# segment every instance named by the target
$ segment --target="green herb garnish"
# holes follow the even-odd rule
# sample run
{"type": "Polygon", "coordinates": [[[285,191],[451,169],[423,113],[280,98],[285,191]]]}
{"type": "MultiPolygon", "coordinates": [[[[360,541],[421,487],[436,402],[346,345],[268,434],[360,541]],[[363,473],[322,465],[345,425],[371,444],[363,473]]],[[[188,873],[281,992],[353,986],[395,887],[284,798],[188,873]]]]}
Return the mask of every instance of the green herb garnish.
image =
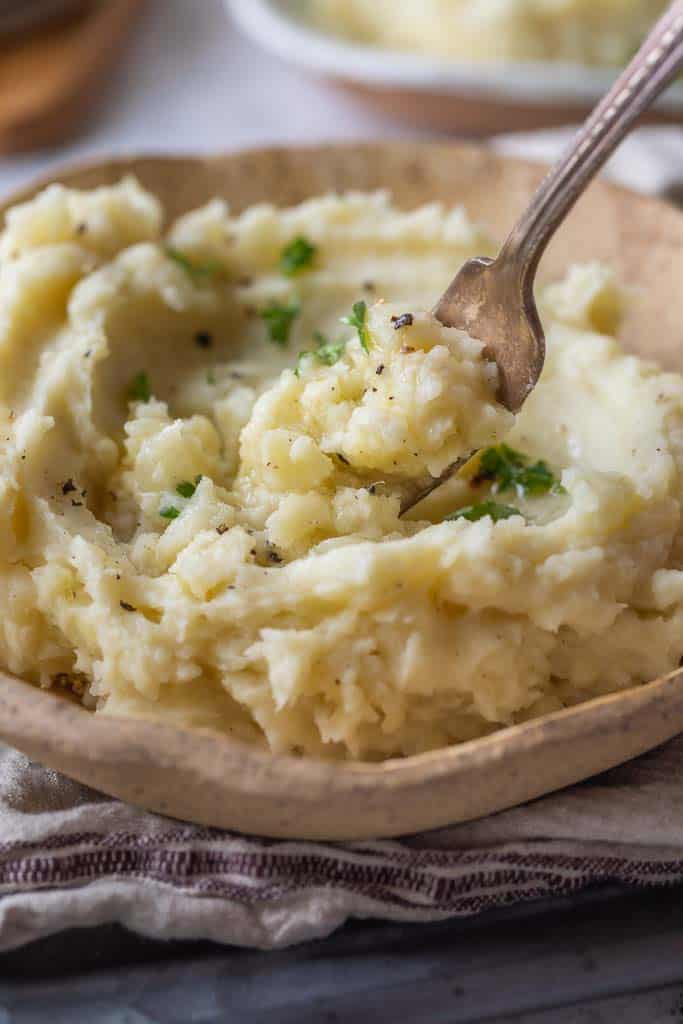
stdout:
{"type": "Polygon", "coordinates": [[[151,387],[148,375],[145,371],[142,371],[135,376],[132,382],[129,394],[130,399],[141,402],[149,402],[151,397],[151,387]]]}
{"type": "Polygon", "coordinates": [[[461,519],[465,519],[471,522],[477,521],[488,516],[495,522],[515,516],[519,516],[523,514],[515,507],[491,501],[486,501],[479,504],[464,507],[445,517],[445,520],[450,521],[461,519]]]}
{"type": "Polygon", "coordinates": [[[173,520],[179,517],[181,511],[176,507],[171,505],[160,509],[159,514],[161,517],[169,520],[173,520]]]}
{"type": "Polygon", "coordinates": [[[192,259],[177,249],[171,246],[166,246],[165,250],[167,257],[183,269],[194,281],[219,276],[225,274],[225,267],[220,261],[213,259],[204,260],[200,262],[192,259]]]}
{"type": "Polygon", "coordinates": [[[515,490],[518,495],[536,496],[550,492],[557,494],[566,493],[559,479],[543,459],[532,463],[529,457],[513,449],[504,443],[496,446],[485,449],[481,454],[477,472],[472,482],[493,481],[493,493],[502,493],[515,490]]]}
{"type": "Polygon", "coordinates": [[[183,481],[176,486],[176,492],[181,496],[188,499],[192,497],[196,490],[196,484],[190,481],[183,481]]]}
{"type": "Polygon", "coordinates": [[[304,358],[314,355],[310,350],[301,350],[298,355],[296,364],[293,371],[296,377],[300,377],[301,366],[304,358]]]}
{"type": "Polygon", "coordinates": [[[316,331],[313,336],[317,346],[314,350],[305,350],[299,353],[297,364],[294,371],[296,376],[300,376],[300,369],[303,358],[309,356],[314,357],[324,364],[330,366],[335,364],[340,359],[344,352],[346,345],[346,341],[342,339],[335,342],[330,342],[322,332],[316,331]]]}
{"type": "Polygon", "coordinates": [[[280,259],[280,271],[287,276],[293,276],[311,265],[317,252],[317,247],[311,243],[303,236],[299,236],[283,248],[280,259]]]}
{"type": "Polygon", "coordinates": [[[206,382],[210,385],[215,386],[217,382],[214,370],[209,368],[206,373],[206,382]]]}
{"type": "Polygon", "coordinates": [[[267,327],[269,340],[280,347],[287,347],[291,330],[294,321],[300,312],[300,306],[295,302],[285,305],[273,301],[266,307],[259,312],[267,327]]]}
{"type": "Polygon", "coordinates": [[[341,357],[345,351],[346,341],[342,339],[333,342],[328,340],[322,332],[316,331],[313,336],[317,346],[313,353],[318,360],[326,365],[334,365],[341,357]]]}
{"type": "Polygon", "coordinates": [[[341,318],[341,322],[352,327],[356,328],[362,349],[369,354],[370,344],[370,334],[367,325],[367,305],[363,299],[353,304],[351,315],[341,318]]]}

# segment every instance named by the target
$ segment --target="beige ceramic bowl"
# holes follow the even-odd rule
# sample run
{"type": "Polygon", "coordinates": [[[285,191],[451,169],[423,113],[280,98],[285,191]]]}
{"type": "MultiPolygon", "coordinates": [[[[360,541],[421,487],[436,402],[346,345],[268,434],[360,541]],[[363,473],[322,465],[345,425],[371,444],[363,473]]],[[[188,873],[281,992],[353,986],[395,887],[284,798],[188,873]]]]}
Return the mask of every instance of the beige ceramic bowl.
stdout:
{"type": "MultiPolygon", "coordinates": [[[[183,819],[271,836],[337,839],[391,836],[467,820],[517,804],[605,770],[664,741],[683,730],[683,671],[623,693],[595,701],[459,746],[382,764],[333,764],[270,755],[216,734],[178,730],[148,722],[94,716],[65,698],[0,673],[0,737],[42,763],[128,802],[183,819]]],[[[539,166],[502,158],[485,149],[458,145],[378,145],[259,151],[207,159],[159,158],[125,159],[64,171],[58,180],[85,188],[113,182],[131,171],[160,197],[172,217],[216,195],[226,198],[236,211],[265,198],[284,205],[328,190],[391,188],[398,203],[408,208],[431,199],[464,203],[474,217],[500,238],[526,202],[545,170],[539,166]]],[[[572,260],[607,260],[635,290],[635,302],[625,330],[628,348],[683,371],[683,319],[679,300],[683,275],[683,214],[666,204],[603,184],[594,185],[580,202],[543,261],[544,276],[559,275],[572,260]]],[[[43,182],[6,202],[28,198],[43,182]]]]}

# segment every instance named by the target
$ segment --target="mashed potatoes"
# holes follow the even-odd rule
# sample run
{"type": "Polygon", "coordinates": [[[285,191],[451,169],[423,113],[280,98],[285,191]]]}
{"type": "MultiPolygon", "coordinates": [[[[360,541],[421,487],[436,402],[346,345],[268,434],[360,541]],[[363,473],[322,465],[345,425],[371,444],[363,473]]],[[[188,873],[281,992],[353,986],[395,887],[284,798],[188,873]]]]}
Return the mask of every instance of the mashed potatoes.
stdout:
{"type": "Polygon", "coordinates": [[[683,651],[683,585],[680,499],[683,450],[683,380],[624,354],[615,340],[622,298],[607,269],[577,266],[543,295],[549,354],[541,381],[516,420],[496,401],[497,373],[479,343],[424,313],[466,256],[491,249],[463,212],[433,205],[404,214],[382,194],[319,198],[283,212],[263,204],[234,219],[219,200],[185,217],[163,238],[160,204],[131,179],[84,194],[54,186],[9,214],[0,245],[0,661],[7,670],[43,686],[69,687],[100,714],[141,716],[221,731],[285,752],[327,757],[376,759],[439,747],[646,680],[675,668],[683,651]],[[458,476],[403,519],[398,516],[403,492],[476,448],[482,450],[458,476]]]}
{"type": "Polygon", "coordinates": [[[400,0],[309,0],[310,17],[322,28],[364,42],[401,50],[414,51],[464,60],[555,60],[602,65],[618,65],[626,62],[639,45],[651,24],[666,5],[666,0],[400,0]]]}

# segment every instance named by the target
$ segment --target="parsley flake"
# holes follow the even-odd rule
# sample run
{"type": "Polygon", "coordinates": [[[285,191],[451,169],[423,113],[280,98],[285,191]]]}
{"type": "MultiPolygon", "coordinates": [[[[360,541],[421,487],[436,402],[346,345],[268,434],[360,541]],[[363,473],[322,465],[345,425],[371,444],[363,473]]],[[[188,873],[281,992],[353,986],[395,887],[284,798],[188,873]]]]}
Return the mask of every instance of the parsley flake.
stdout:
{"type": "Polygon", "coordinates": [[[367,305],[363,299],[353,304],[351,315],[341,318],[341,322],[346,325],[356,328],[361,346],[364,352],[369,353],[370,345],[370,334],[367,325],[367,305]]]}
{"type": "Polygon", "coordinates": [[[173,520],[179,517],[181,511],[176,507],[171,505],[160,509],[159,514],[163,519],[173,520]]]}
{"type": "Polygon", "coordinates": [[[261,310],[259,314],[264,321],[266,325],[270,342],[284,348],[288,343],[293,323],[300,312],[300,306],[295,302],[288,304],[281,304],[273,300],[269,305],[261,310]]]}
{"type": "Polygon", "coordinates": [[[536,496],[548,493],[561,494],[567,493],[559,479],[544,460],[531,461],[530,457],[512,448],[504,443],[485,449],[481,454],[477,472],[472,482],[477,483],[488,481],[493,481],[493,493],[516,491],[518,496],[536,496]]]}
{"type": "Polygon", "coordinates": [[[183,481],[176,486],[176,492],[181,496],[188,499],[192,497],[196,490],[196,484],[190,481],[183,481]]]}
{"type": "Polygon", "coordinates": [[[307,350],[303,350],[298,353],[297,362],[294,368],[294,374],[296,377],[300,377],[301,368],[304,358],[314,355],[311,351],[307,350]]]}
{"type": "Polygon", "coordinates": [[[148,374],[143,370],[135,376],[132,382],[129,394],[130,399],[132,400],[146,403],[150,401],[152,392],[148,374]]]}
{"type": "Polygon", "coordinates": [[[316,331],[313,336],[317,346],[313,353],[318,360],[326,365],[334,365],[341,357],[345,351],[346,341],[342,339],[333,342],[328,340],[322,332],[316,331]]]}
{"type": "Polygon", "coordinates": [[[297,364],[294,371],[296,376],[300,376],[300,371],[302,360],[306,357],[310,356],[316,358],[322,363],[329,366],[334,365],[342,356],[345,350],[346,344],[346,340],[342,339],[332,342],[321,331],[315,331],[313,337],[317,346],[314,350],[305,350],[299,353],[297,364]]]}
{"type": "Polygon", "coordinates": [[[279,266],[282,273],[287,276],[294,276],[311,265],[318,249],[305,236],[298,236],[290,243],[284,247],[281,254],[279,266]]]}
{"type": "Polygon", "coordinates": [[[445,521],[452,521],[463,518],[469,521],[474,522],[486,517],[490,517],[495,522],[515,516],[520,516],[523,514],[515,507],[491,501],[486,501],[479,504],[466,506],[445,517],[445,521]]]}
{"type": "Polygon", "coordinates": [[[195,282],[204,279],[217,277],[225,274],[225,266],[219,261],[214,259],[210,259],[199,261],[192,259],[182,252],[174,247],[166,245],[165,250],[166,256],[184,270],[187,275],[195,282]]]}

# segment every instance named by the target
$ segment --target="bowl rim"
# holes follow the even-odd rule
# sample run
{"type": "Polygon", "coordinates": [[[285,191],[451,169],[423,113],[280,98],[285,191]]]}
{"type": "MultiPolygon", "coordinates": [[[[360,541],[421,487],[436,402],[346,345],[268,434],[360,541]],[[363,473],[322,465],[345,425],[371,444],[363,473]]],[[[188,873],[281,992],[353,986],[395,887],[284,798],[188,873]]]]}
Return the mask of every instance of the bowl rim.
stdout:
{"type": "MultiPolygon", "coordinates": [[[[516,61],[493,63],[457,61],[355,43],[324,33],[287,9],[290,0],[224,0],[226,7],[241,30],[258,45],[287,62],[297,64],[312,72],[380,90],[398,89],[458,96],[478,97],[509,102],[532,102],[542,108],[562,104],[578,105],[597,101],[612,83],[618,70],[559,61],[516,61]]],[[[653,104],[654,109],[676,113],[683,110],[683,83],[676,83],[653,104]]]]}
{"type": "Polygon", "coordinates": [[[207,773],[206,751],[212,750],[216,756],[208,762],[210,776],[213,766],[222,764],[220,755],[228,754],[252,765],[245,788],[250,794],[273,797],[275,787],[281,797],[305,800],[334,781],[335,789],[343,791],[376,790],[378,785],[401,789],[450,777],[462,763],[470,770],[506,754],[506,744],[513,733],[525,755],[548,745],[548,732],[561,734],[563,743],[601,735],[603,727],[615,713],[628,729],[628,721],[675,687],[683,701],[683,667],[660,678],[494,731],[489,735],[411,755],[378,761],[329,760],[275,753],[210,729],[178,727],[155,719],[97,715],[67,695],[54,689],[46,690],[0,669],[0,719],[10,705],[18,717],[18,732],[28,740],[45,739],[39,723],[44,712],[58,717],[62,730],[60,744],[67,736],[76,747],[82,739],[84,718],[97,736],[99,753],[106,760],[138,760],[138,744],[144,744],[145,760],[153,748],[157,760],[164,761],[171,750],[184,749],[188,768],[193,769],[194,753],[201,761],[201,772],[207,773]],[[24,708],[18,709],[17,698],[24,708]]]}

